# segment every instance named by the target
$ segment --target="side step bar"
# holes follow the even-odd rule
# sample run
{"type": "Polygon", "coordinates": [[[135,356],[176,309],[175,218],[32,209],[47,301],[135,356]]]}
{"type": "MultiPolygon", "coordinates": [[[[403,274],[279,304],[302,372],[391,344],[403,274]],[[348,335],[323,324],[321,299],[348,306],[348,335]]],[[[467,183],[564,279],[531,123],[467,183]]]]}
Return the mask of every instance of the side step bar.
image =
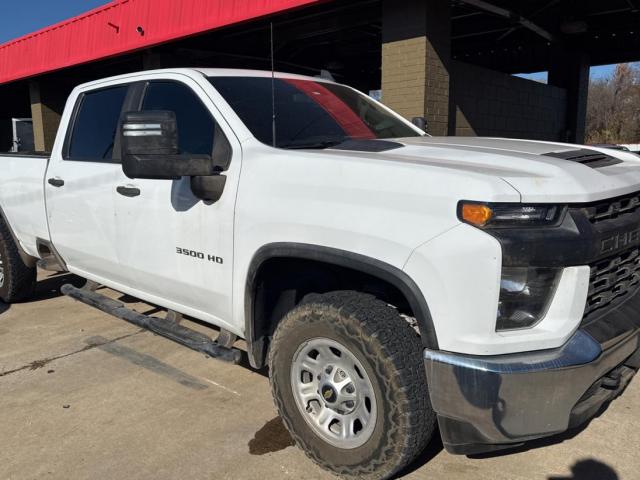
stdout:
{"type": "Polygon", "coordinates": [[[122,303],[88,289],[78,288],[70,284],[65,284],[60,288],[63,294],[109,314],[181,344],[196,351],[201,352],[218,359],[236,364],[240,362],[242,354],[240,350],[223,346],[202,333],[185,327],[176,322],[169,319],[162,319],[141,314],[128,308],[122,303]]]}
{"type": "Polygon", "coordinates": [[[55,258],[51,257],[47,257],[39,260],[36,263],[38,268],[48,271],[57,272],[65,272],[66,270],[55,258]]]}

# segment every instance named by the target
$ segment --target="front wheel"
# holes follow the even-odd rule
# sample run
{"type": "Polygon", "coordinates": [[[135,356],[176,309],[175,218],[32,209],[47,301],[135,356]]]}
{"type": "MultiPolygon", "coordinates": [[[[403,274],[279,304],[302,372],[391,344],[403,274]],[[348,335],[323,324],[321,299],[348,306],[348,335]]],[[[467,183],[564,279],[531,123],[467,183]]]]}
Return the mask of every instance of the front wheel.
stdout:
{"type": "Polygon", "coordinates": [[[386,479],[408,465],[425,447],[434,432],[435,415],[430,405],[421,353],[422,347],[418,335],[392,307],[370,295],[347,291],[309,295],[279,323],[271,345],[269,358],[272,392],[281,417],[299,447],[320,466],[346,478],[358,479],[386,479]]]}

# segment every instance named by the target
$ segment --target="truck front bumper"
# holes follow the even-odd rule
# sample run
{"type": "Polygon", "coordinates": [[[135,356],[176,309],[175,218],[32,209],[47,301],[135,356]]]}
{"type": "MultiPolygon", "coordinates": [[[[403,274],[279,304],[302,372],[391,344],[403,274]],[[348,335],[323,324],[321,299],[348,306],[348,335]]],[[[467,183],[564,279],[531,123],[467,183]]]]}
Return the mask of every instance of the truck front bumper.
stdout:
{"type": "Polygon", "coordinates": [[[640,366],[640,335],[637,329],[630,332],[612,346],[605,347],[583,330],[578,330],[566,344],[558,349],[527,353],[486,357],[461,355],[426,349],[424,353],[427,377],[432,405],[437,414],[444,447],[452,454],[474,454],[511,447],[526,441],[559,433],[578,426],[594,417],[603,406],[622,392],[640,366]]]}

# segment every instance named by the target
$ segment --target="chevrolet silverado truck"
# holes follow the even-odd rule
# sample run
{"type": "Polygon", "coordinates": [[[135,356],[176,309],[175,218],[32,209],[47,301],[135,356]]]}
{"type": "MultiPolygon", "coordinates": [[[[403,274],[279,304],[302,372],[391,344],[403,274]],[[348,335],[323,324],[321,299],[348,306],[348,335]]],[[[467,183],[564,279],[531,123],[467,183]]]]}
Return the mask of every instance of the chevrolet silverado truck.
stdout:
{"type": "Polygon", "coordinates": [[[80,85],[70,94],[51,155],[8,154],[0,157],[0,298],[8,303],[26,300],[34,290],[37,268],[70,272],[87,280],[85,287],[63,285],[62,293],[211,356],[237,364],[243,354],[235,341],[244,338],[251,367],[268,366],[275,405],[297,445],[317,464],[345,478],[383,479],[397,474],[421,453],[437,429],[448,452],[471,455],[506,448],[585,424],[624,389],[640,365],[640,157],[627,152],[548,142],[486,138],[432,137],[386,107],[353,89],[327,80],[281,73],[215,69],[172,69],[130,74],[80,85]],[[145,316],[102,294],[101,285],[167,309],[166,318],[145,316]],[[184,315],[215,326],[209,336],[180,323],[184,315]]]}

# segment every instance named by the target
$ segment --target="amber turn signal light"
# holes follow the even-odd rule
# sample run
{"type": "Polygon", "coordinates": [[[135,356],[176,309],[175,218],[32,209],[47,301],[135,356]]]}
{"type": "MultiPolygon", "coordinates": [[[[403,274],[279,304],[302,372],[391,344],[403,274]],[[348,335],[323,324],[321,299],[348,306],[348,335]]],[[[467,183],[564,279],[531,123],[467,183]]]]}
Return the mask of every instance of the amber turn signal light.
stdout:
{"type": "Polygon", "coordinates": [[[481,204],[462,204],[461,213],[462,220],[473,225],[480,227],[484,226],[493,216],[493,211],[489,206],[481,204]]]}

